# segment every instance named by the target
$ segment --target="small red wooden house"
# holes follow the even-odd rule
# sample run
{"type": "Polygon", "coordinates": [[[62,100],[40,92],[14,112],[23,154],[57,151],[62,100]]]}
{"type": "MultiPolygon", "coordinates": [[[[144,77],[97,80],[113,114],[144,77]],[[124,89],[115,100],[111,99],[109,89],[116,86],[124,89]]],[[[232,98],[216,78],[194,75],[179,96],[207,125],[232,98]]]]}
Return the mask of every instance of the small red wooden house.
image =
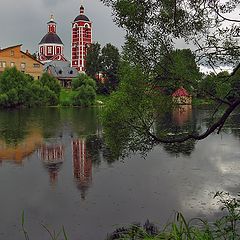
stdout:
{"type": "Polygon", "coordinates": [[[175,91],[172,95],[173,99],[174,102],[178,104],[192,104],[192,96],[188,93],[186,89],[182,87],[181,87],[175,91]]]}

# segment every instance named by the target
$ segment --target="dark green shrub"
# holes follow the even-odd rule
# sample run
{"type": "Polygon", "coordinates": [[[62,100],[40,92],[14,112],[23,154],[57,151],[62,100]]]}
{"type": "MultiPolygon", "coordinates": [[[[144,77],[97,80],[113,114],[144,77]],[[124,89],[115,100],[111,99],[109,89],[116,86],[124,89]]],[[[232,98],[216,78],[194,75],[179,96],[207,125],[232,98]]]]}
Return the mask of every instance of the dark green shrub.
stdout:
{"type": "Polygon", "coordinates": [[[96,96],[96,92],[94,88],[92,86],[88,85],[86,86],[82,85],[78,90],[76,94],[74,95],[73,96],[72,101],[74,106],[85,106],[83,107],[89,106],[94,104],[96,96]]]}
{"type": "Polygon", "coordinates": [[[77,90],[79,88],[84,85],[84,86],[88,86],[88,85],[92,87],[94,89],[96,89],[96,82],[90,77],[85,74],[79,74],[79,76],[77,78],[73,79],[72,84],[72,86],[73,90],[77,90]]]}
{"type": "Polygon", "coordinates": [[[40,79],[41,80],[39,80],[42,85],[47,87],[56,94],[57,97],[59,97],[61,89],[60,83],[59,82],[56,78],[45,72],[40,79]]]}

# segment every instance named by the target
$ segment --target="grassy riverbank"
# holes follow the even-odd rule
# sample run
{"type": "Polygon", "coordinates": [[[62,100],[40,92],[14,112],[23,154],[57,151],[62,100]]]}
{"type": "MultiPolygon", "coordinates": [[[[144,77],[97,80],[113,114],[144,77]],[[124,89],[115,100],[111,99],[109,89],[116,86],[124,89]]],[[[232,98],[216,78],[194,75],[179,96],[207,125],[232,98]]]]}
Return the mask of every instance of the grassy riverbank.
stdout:
{"type": "MultiPolygon", "coordinates": [[[[71,89],[61,89],[59,103],[60,106],[73,106],[72,100],[73,98],[77,93],[78,92],[71,89]]],[[[96,95],[95,104],[93,105],[104,105],[108,101],[109,97],[105,95],[96,95]]]]}

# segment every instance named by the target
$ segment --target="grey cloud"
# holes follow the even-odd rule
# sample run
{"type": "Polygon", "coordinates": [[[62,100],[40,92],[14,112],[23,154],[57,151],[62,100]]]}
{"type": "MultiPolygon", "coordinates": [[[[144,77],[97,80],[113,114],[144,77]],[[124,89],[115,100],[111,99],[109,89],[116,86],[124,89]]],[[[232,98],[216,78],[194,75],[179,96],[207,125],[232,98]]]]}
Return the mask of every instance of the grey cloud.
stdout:
{"type": "MultiPolygon", "coordinates": [[[[16,0],[10,0],[6,1],[1,0],[0,17],[0,27],[1,31],[0,40],[0,47],[2,48],[22,43],[24,50],[28,49],[32,52],[36,52],[38,48],[38,44],[47,31],[47,23],[52,13],[54,14],[57,24],[57,31],[65,46],[65,55],[69,60],[70,56],[71,26],[71,23],[78,14],[81,1],[77,0],[21,0],[21,4],[16,4],[16,0]]],[[[111,14],[111,9],[107,8],[98,0],[89,0],[84,2],[85,10],[86,14],[93,23],[93,40],[103,45],[110,42],[120,48],[124,40],[124,32],[116,26],[114,25],[111,14]]]]}

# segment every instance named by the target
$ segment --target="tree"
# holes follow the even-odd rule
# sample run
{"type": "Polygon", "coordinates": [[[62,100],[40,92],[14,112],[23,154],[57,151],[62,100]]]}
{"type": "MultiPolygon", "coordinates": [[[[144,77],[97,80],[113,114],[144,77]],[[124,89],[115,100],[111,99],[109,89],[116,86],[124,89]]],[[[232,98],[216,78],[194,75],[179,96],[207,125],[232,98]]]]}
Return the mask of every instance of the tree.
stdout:
{"type": "Polygon", "coordinates": [[[117,74],[120,60],[120,55],[118,49],[114,46],[112,44],[108,43],[102,49],[102,57],[101,55],[102,61],[102,72],[103,72],[106,79],[106,81],[104,84],[107,88],[108,92],[110,92],[116,90],[117,87],[119,82],[117,74]]]}
{"type": "Polygon", "coordinates": [[[24,105],[27,101],[29,93],[28,90],[33,81],[32,78],[19,71],[14,67],[15,68],[7,68],[0,76],[0,105],[6,107],[12,107],[24,105]]]}
{"type": "MultiPolygon", "coordinates": [[[[230,115],[240,104],[240,97],[239,78],[234,82],[234,78],[240,68],[239,59],[239,48],[238,43],[239,29],[238,24],[240,20],[228,18],[229,14],[234,12],[239,6],[239,1],[231,0],[227,1],[211,0],[196,1],[194,0],[135,0],[131,1],[123,0],[101,0],[107,5],[113,8],[115,22],[127,31],[124,58],[133,69],[138,68],[139,75],[141,71],[145,74],[146,86],[145,93],[149,91],[148,87],[162,84],[161,83],[163,71],[157,70],[166,68],[166,58],[173,67],[175,59],[180,55],[171,54],[175,49],[175,43],[177,39],[193,46],[197,63],[206,64],[214,69],[220,65],[232,65],[234,69],[230,76],[226,76],[222,79],[219,90],[211,96],[218,104],[214,115],[216,117],[205,132],[201,133],[193,131],[183,135],[178,134],[170,138],[165,134],[157,134],[154,130],[153,124],[157,117],[152,113],[152,119],[148,121],[140,114],[135,116],[134,122],[129,122],[129,118],[118,118],[136,131],[142,134],[140,138],[145,139],[152,144],[182,142],[189,140],[189,139],[200,140],[205,138],[215,131],[220,132],[227,119],[230,115]],[[224,107],[224,112],[217,115],[220,106],[224,107]],[[224,94],[224,89],[227,89],[224,94]]],[[[141,104],[137,105],[136,101],[143,101],[137,97],[135,101],[128,102],[129,105],[126,110],[122,109],[124,117],[126,111],[128,116],[136,112],[142,113],[143,109],[141,104]]],[[[113,98],[110,104],[114,113],[116,107],[124,103],[123,98],[113,98]]],[[[112,115],[108,108],[104,116],[106,124],[112,120],[112,115]]],[[[179,84],[179,77],[172,73],[176,88],[179,84]]],[[[139,91],[142,87],[139,82],[139,86],[135,86],[135,91],[139,91]]],[[[122,90],[123,95],[129,95],[133,93],[122,90]]],[[[154,107],[150,104],[149,106],[144,106],[146,111],[154,107]]],[[[128,78],[128,84],[132,85],[131,74],[128,78]]],[[[125,72],[124,80],[129,74],[125,72]]],[[[125,124],[124,129],[128,127],[125,124]]]]}
{"type": "Polygon", "coordinates": [[[101,71],[101,47],[99,43],[94,43],[90,45],[91,46],[87,49],[86,64],[86,72],[91,78],[95,79],[97,74],[101,71]]]}
{"type": "Polygon", "coordinates": [[[184,85],[184,86],[189,92],[193,92],[197,87],[198,83],[201,79],[201,75],[199,71],[199,68],[196,63],[195,56],[190,49],[178,49],[170,51],[167,55],[163,55],[159,60],[159,62],[154,70],[156,72],[157,76],[155,80],[155,85],[164,89],[171,94],[178,88],[184,85]]]}
{"type": "Polygon", "coordinates": [[[42,76],[41,81],[36,81],[30,76],[23,73],[19,71],[15,68],[7,68],[0,76],[0,107],[9,107],[30,106],[55,105],[58,103],[58,96],[59,95],[55,94],[59,92],[57,84],[53,81],[57,81],[51,77],[45,74],[42,76]],[[55,92],[49,88],[53,89],[57,92],[55,92]]]}
{"type": "Polygon", "coordinates": [[[82,106],[84,107],[89,106],[94,104],[96,96],[96,84],[94,80],[85,74],[79,74],[79,76],[77,78],[73,79],[73,84],[72,82],[73,88],[76,92],[73,96],[72,99],[73,105],[76,106],[82,106]]]}
{"type": "Polygon", "coordinates": [[[91,86],[95,91],[96,87],[96,84],[94,80],[90,77],[83,73],[79,74],[77,78],[74,78],[72,82],[72,86],[73,90],[76,90],[82,86],[87,86],[87,85],[91,86]]]}
{"type": "Polygon", "coordinates": [[[40,79],[40,82],[42,86],[46,86],[47,87],[56,94],[56,95],[58,99],[60,94],[61,88],[59,81],[56,78],[49,74],[50,73],[45,72],[40,79]]]}
{"type": "Polygon", "coordinates": [[[97,86],[97,91],[100,93],[108,94],[112,91],[116,90],[119,81],[117,77],[117,73],[119,65],[120,59],[120,55],[118,50],[116,47],[109,43],[105,45],[102,49],[99,43],[94,43],[89,47],[88,52],[86,59],[86,73],[92,78],[96,80],[97,86]],[[103,77],[98,77],[101,75],[103,77]],[[104,81],[101,80],[104,79],[104,81]]]}

